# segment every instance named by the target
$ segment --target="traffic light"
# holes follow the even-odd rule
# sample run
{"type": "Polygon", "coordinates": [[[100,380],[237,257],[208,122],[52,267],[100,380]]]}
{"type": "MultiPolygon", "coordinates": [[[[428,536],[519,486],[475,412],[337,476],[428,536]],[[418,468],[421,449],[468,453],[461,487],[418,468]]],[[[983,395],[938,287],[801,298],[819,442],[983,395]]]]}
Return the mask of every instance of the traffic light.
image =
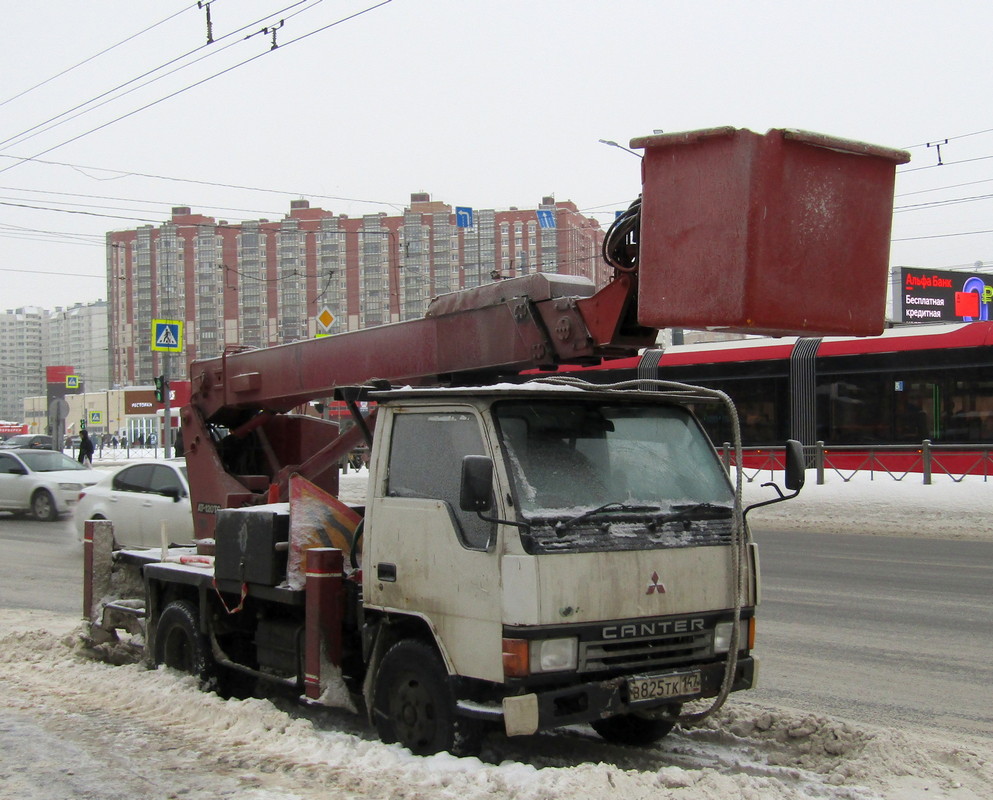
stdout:
{"type": "Polygon", "coordinates": [[[165,379],[165,376],[157,376],[154,378],[155,396],[156,401],[163,402],[168,385],[165,379]]]}

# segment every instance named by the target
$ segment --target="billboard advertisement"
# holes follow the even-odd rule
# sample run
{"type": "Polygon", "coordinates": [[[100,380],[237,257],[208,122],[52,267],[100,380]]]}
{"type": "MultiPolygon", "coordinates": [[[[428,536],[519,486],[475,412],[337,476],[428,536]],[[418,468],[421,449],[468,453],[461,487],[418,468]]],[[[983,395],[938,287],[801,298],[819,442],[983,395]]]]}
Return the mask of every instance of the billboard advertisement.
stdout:
{"type": "Polygon", "coordinates": [[[991,307],[993,303],[993,273],[939,270],[902,267],[897,306],[901,309],[903,322],[965,322],[989,320],[991,307]]]}

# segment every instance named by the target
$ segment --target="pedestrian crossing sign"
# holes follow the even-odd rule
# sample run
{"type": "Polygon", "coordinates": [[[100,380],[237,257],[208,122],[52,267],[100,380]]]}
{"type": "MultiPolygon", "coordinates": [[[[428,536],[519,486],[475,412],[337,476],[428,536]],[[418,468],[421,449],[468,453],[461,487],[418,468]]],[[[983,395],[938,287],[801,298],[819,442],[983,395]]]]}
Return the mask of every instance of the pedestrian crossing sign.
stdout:
{"type": "Polygon", "coordinates": [[[78,390],[80,386],[80,377],[77,375],[65,375],[65,387],[68,389],[73,389],[78,390]]]}
{"type": "Polygon", "coordinates": [[[182,332],[183,322],[175,320],[152,320],[151,350],[161,352],[182,352],[182,332]]]}

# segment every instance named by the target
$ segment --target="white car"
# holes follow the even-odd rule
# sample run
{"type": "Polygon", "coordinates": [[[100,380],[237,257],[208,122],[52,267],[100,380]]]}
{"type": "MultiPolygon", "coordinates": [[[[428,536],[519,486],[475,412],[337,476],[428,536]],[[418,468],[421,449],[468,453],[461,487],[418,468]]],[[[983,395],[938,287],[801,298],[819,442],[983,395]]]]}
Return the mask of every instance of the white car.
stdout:
{"type": "Polygon", "coordinates": [[[8,511],[18,514],[30,513],[38,520],[51,521],[73,509],[82,490],[96,483],[100,477],[99,473],[60,452],[48,450],[11,449],[0,451],[0,511],[8,511]]]}
{"type": "Polygon", "coordinates": [[[169,544],[191,544],[194,539],[193,523],[185,459],[180,459],[131,463],[109,474],[80,494],[75,516],[78,535],[83,538],[86,519],[104,519],[114,522],[114,536],[117,543],[124,547],[159,547],[162,543],[162,525],[169,544]]]}

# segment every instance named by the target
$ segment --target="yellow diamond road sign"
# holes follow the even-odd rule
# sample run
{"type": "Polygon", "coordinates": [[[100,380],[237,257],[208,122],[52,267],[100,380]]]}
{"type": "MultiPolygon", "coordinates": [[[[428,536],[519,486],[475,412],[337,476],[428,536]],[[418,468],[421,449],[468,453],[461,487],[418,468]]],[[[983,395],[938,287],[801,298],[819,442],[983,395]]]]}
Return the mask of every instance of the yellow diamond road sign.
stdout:
{"type": "Polygon", "coordinates": [[[335,321],[335,317],[328,307],[325,306],[317,316],[317,321],[325,331],[329,330],[331,326],[335,321]]]}

